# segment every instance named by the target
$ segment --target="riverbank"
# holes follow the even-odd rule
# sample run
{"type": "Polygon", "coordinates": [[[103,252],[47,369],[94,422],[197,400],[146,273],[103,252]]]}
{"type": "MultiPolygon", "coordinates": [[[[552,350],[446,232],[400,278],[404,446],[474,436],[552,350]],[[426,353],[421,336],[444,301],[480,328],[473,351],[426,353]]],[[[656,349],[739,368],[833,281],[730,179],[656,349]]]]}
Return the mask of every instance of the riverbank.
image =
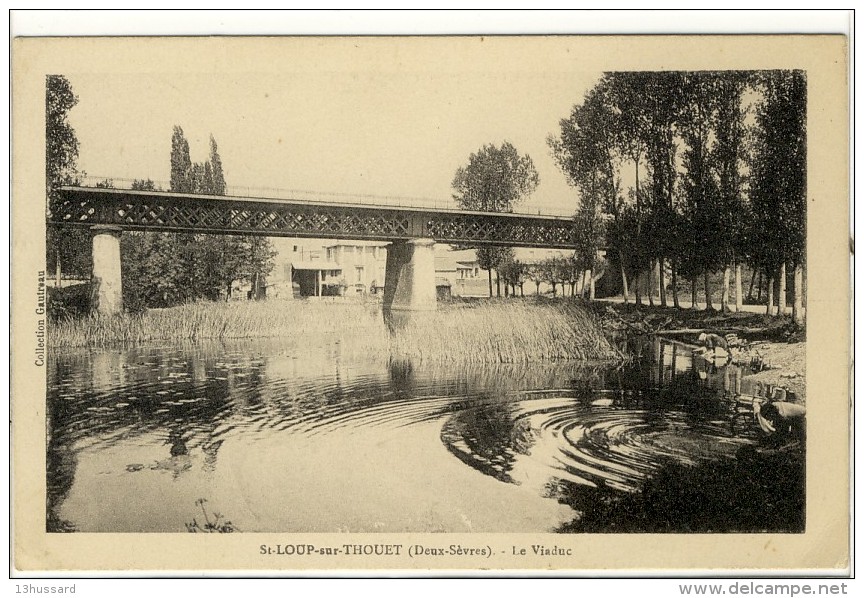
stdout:
{"type": "Polygon", "coordinates": [[[751,379],[771,385],[785,387],[794,392],[798,402],[806,402],[806,328],[795,324],[789,316],[770,316],[751,312],[729,313],[701,310],[683,310],[644,305],[639,308],[632,304],[597,301],[590,305],[601,322],[606,334],[655,334],[695,346],[700,332],[737,336],[741,345],[732,349],[733,361],[741,365],[760,364],[763,370],[751,375],[751,379]]]}
{"type": "Polygon", "coordinates": [[[594,488],[583,485],[562,482],[556,490],[557,500],[579,511],[579,517],[556,531],[566,533],[802,533],[805,528],[806,478],[806,461],[804,452],[800,447],[784,451],[760,450],[748,445],[739,450],[735,457],[716,460],[693,466],[670,462],[645,481],[636,493],[617,492],[606,487],[594,488]]]}
{"type": "Polygon", "coordinates": [[[112,317],[67,318],[51,324],[48,335],[48,346],[54,349],[70,347],[101,347],[164,341],[280,337],[296,339],[298,346],[338,340],[343,350],[368,354],[388,354],[392,357],[445,361],[511,363],[535,361],[598,360],[619,359],[620,355],[605,336],[599,321],[589,308],[575,303],[532,299],[502,300],[442,303],[437,311],[400,314],[386,323],[379,303],[318,300],[274,300],[255,302],[218,303],[201,302],[164,309],[155,309],[139,314],[124,314],[112,317]]]}

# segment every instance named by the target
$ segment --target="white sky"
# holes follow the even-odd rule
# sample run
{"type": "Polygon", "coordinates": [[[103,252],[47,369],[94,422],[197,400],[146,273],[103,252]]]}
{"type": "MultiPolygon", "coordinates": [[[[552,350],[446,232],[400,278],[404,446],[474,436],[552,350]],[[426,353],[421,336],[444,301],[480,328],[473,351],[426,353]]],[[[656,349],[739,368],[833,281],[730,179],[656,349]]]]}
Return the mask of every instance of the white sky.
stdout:
{"type": "Polygon", "coordinates": [[[121,179],[144,178],[167,182],[170,175],[169,157],[173,125],[181,125],[190,143],[192,161],[207,160],[209,134],[216,138],[229,187],[292,189],[429,198],[449,202],[454,171],[485,143],[512,142],[520,152],[530,154],[540,175],[540,187],[524,205],[548,213],[569,214],[576,210],[576,195],[551,158],[545,137],[559,132],[558,122],[595,82],[601,73],[525,71],[478,72],[474,70],[442,72],[422,67],[364,72],[317,70],[305,67],[297,72],[263,73],[248,72],[234,73],[163,73],[66,73],[80,102],[69,115],[80,142],[79,167],[91,176],[121,179]]]}

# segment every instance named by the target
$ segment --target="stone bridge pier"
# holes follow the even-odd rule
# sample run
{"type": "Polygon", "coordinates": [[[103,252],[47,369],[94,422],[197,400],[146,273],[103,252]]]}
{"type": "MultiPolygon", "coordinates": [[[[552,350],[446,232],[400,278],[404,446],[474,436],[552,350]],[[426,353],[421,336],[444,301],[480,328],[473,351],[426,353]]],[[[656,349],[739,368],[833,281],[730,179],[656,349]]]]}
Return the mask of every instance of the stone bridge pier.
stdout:
{"type": "Polygon", "coordinates": [[[383,302],[383,311],[432,311],[436,309],[436,289],[435,282],[434,239],[420,238],[403,241],[397,241],[387,246],[385,284],[383,302]]]}
{"type": "Polygon", "coordinates": [[[120,247],[121,228],[112,226],[95,226],[91,228],[92,238],[92,269],[91,282],[92,286],[91,305],[91,310],[100,315],[112,315],[122,312],[123,308],[120,247]]]}

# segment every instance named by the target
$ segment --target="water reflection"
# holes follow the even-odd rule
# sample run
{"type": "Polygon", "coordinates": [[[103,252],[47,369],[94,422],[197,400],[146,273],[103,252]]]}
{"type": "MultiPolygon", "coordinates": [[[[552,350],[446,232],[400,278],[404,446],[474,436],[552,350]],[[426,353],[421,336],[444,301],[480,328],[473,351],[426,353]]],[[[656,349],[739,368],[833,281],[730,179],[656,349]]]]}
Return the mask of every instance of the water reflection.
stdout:
{"type": "Polygon", "coordinates": [[[730,455],[755,438],[751,419],[733,398],[748,380],[741,369],[694,359],[684,346],[655,340],[627,343],[633,361],[619,366],[592,363],[479,365],[439,365],[344,354],[339,341],[304,347],[272,340],[208,344],[147,346],[120,351],[80,351],[54,355],[49,362],[48,529],[54,531],[182,531],[195,512],[195,499],[205,498],[243,531],[551,531],[573,517],[573,507],[556,502],[564,486],[631,491],[669,459],[690,465],[730,455]]]}

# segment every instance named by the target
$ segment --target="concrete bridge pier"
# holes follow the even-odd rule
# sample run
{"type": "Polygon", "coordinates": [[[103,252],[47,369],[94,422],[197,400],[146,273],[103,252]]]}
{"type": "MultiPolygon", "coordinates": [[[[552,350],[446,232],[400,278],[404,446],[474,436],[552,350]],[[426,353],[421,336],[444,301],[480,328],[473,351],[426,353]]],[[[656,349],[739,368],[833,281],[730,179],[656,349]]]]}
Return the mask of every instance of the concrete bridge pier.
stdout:
{"type": "Polygon", "coordinates": [[[432,311],[436,309],[436,297],[434,251],[435,240],[422,238],[396,242],[387,246],[386,271],[383,304],[384,311],[432,311]]]}
{"type": "Polygon", "coordinates": [[[120,248],[121,229],[112,226],[95,226],[91,228],[92,236],[92,259],[93,263],[91,281],[92,285],[91,310],[100,315],[112,315],[122,312],[123,308],[120,248]]]}

